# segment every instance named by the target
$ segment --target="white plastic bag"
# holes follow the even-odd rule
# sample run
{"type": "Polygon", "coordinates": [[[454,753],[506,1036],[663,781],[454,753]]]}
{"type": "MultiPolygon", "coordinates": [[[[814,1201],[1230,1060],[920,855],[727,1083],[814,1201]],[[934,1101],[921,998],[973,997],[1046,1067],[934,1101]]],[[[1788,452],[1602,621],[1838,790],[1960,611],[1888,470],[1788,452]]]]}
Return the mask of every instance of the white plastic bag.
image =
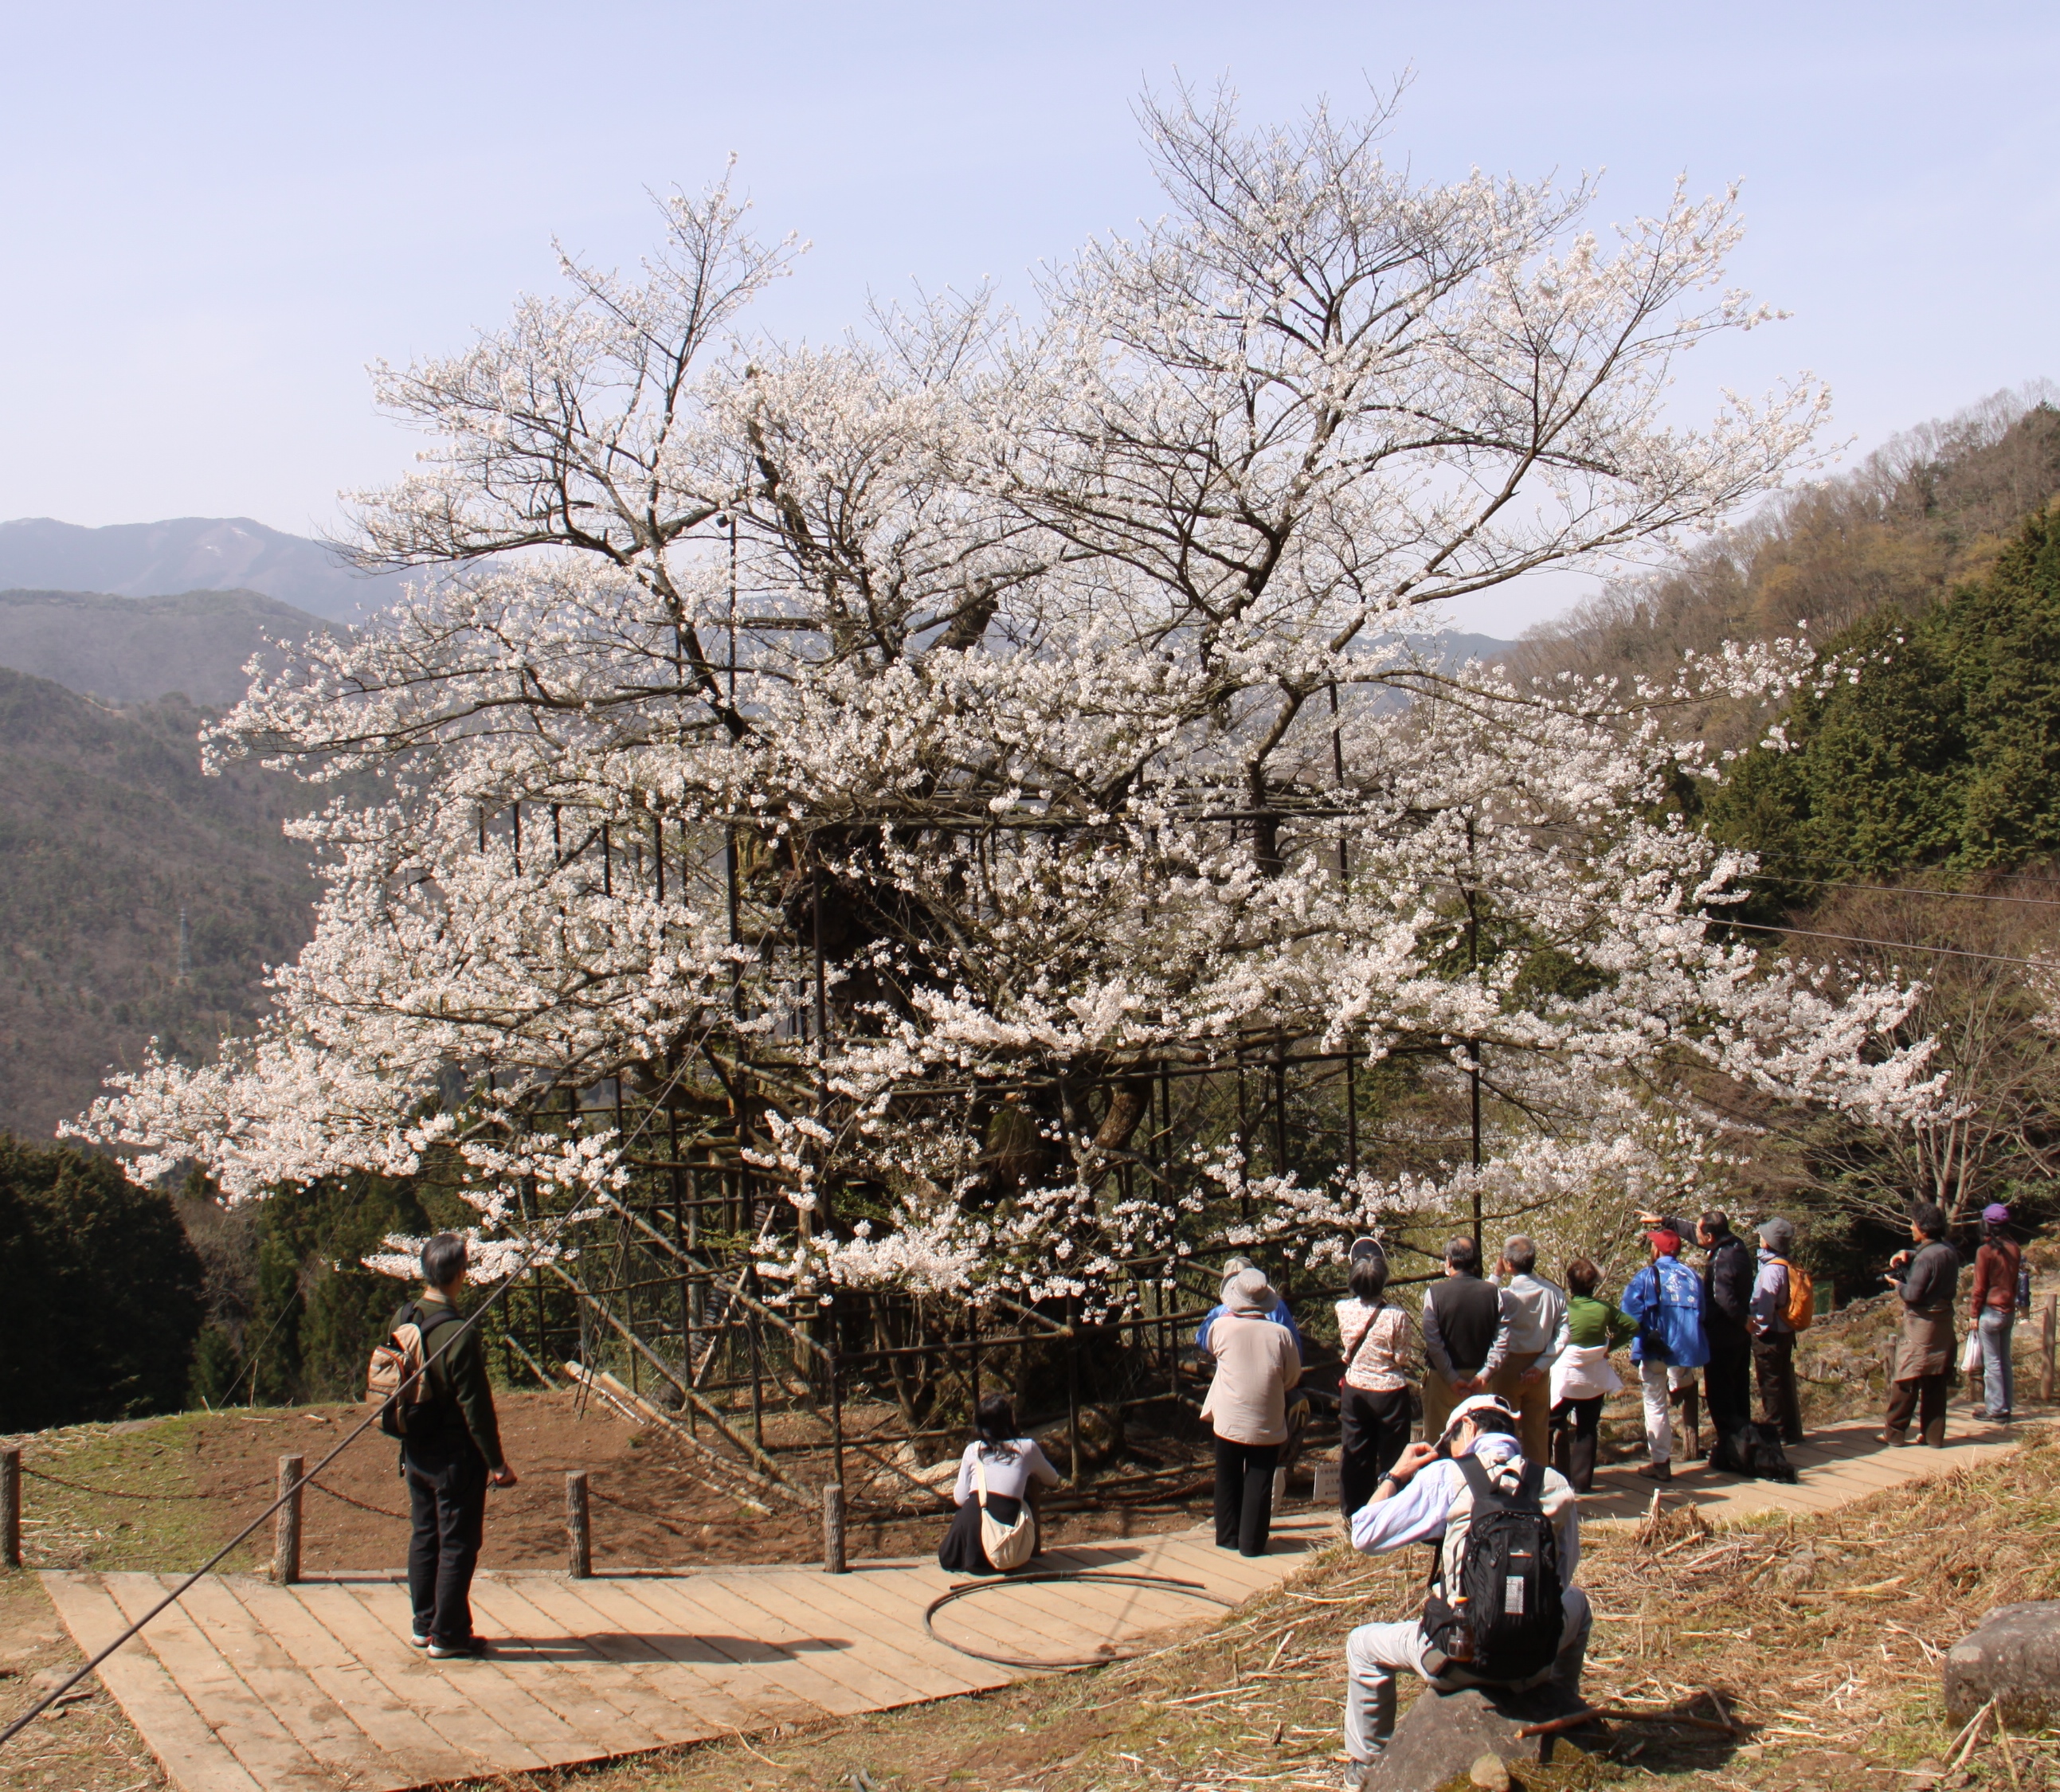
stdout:
{"type": "Polygon", "coordinates": [[[1980,1371],[1983,1363],[1982,1348],[1978,1331],[1970,1329],[1962,1351],[1960,1367],[1963,1373],[1972,1374],[1980,1371]]]}

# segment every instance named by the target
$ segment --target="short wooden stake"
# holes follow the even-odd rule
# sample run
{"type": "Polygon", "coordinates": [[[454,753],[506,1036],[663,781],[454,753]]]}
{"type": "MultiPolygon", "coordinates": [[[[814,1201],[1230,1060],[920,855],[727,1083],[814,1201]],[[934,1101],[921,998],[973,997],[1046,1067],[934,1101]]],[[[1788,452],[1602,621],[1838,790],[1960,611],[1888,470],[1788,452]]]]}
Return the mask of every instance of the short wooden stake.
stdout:
{"type": "Polygon", "coordinates": [[[2041,1317],[2041,1370],[2040,1396],[2042,1402],[2051,1403],[2055,1398],[2056,1302],[2060,1298],[2049,1294],[2043,1303],[2041,1317]]]}
{"type": "Polygon", "coordinates": [[[1272,1493],[1272,1509],[1277,1511],[1285,1507],[1288,1499],[1289,1471],[1285,1466],[1276,1467],[1273,1475],[1272,1493]]]}
{"type": "Polygon", "coordinates": [[[279,1585],[291,1585],[301,1579],[303,1458],[299,1455],[286,1455],[278,1458],[277,1492],[281,1502],[276,1515],[273,1578],[279,1585]]]}
{"type": "Polygon", "coordinates": [[[580,1579],[592,1578],[592,1561],[588,1472],[583,1470],[567,1472],[565,1486],[566,1519],[569,1546],[569,1572],[571,1578],[580,1579]]]}
{"type": "Polygon", "coordinates": [[[822,1515],[824,1543],[824,1572],[837,1575],[848,1571],[846,1551],[844,1493],[841,1484],[828,1484],[822,1490],[822,1515]]]}
{"type": "Polygon", "coordinates": [[[10,1569],[22,1567],[20,1521],[21,1516],[21,1458],[18,1447],[0,1449],[0,1562],[10,1569]]]}

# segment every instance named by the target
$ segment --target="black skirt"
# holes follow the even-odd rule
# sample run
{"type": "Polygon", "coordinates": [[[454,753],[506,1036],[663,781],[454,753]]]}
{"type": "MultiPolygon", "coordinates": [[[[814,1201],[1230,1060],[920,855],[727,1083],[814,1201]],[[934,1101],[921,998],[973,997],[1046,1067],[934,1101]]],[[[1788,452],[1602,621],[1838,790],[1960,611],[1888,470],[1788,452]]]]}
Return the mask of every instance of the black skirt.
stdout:
{"type": "MultiPolygon", "coordinates": [[[[949,1573],[974,1575],[990,1575],[998,1572],[986,1557],[981,1539],[980,1509],[977,1498],[969,1499],[958,1508],[938,1551],[938,1562],[949,1573]]],[[[1012,1526],[1023,1510],[1023,1502],[1017,1499],[989,1494],[987,1509],[998,1523],[1012,1526]]]]}

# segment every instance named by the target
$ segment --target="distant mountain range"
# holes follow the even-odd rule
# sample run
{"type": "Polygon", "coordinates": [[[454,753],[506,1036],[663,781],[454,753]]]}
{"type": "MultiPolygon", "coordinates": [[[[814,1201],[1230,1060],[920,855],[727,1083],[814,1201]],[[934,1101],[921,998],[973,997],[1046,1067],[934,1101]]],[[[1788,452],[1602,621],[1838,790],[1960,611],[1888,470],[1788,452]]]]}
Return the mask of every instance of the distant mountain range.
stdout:
{"type": "Polygon", "coordinates": [[[132,597],[75,591],[0,590],[0,665],[111,703],[150,702],[176,692],[208,708],[226,708],[242,697],[249,681],[242,667],[276,641],[298,641],[325,625],[317,617],[255,592],[201,590],[171,596],[132,597]]]}
{"type": "Polygon", "coordinates": [[[321,543],[276,530],[248,518],[182,518],[154,523],[87,528],[43,517],[0,522],[0,587],[49,592],[96,593],[134,598],[209,590],[254,592],[331,622],[357,622],[399,596],[405,578],[397,574],[363,576],[347,568],[321,543]]]}

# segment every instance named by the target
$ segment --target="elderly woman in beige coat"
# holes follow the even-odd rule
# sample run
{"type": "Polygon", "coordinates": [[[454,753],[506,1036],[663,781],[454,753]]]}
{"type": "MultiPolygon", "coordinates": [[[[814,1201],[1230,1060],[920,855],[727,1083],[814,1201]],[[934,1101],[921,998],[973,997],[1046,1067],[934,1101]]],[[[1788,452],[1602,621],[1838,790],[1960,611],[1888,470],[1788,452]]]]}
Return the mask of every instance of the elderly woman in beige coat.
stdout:
{"type": "Polygon", "coordinates": [[[1211,1423],[1216,1438],[1215,1519],[1216,1545],[1252,1557],[1264,1554],[1269,1536],[1273,1475],[1288,1435],[1286,1394],[1299,1380],[1302,1366],[1294,1339],[1272,1316],[1277,1297],[1262,1272],[1248,1268],[1229,1279],[1222,1290],[1226,1311],[1211,1323],[1205,1343],[1216,1368],[1201,1415],[1211,1423]]]}

